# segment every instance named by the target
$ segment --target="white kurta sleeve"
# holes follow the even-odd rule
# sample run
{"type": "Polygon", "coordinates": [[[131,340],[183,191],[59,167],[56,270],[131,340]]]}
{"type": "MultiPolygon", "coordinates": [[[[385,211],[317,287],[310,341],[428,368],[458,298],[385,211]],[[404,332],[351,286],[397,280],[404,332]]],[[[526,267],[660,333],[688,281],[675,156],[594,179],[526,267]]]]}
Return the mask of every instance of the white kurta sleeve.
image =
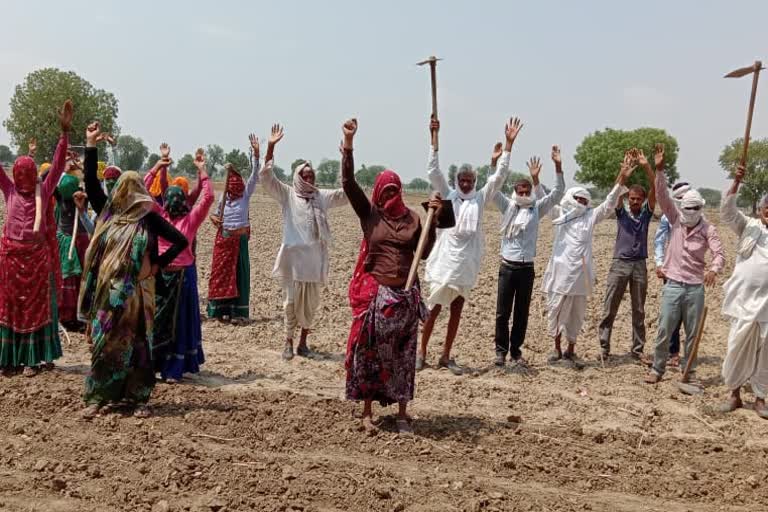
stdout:
{"type": "Polygon", "coordinates": [[[430,151],[427,168],[427,175],[433,190],[441,194],[441,196],[445,199],[451,191],[450,187],[445,176],[442,172],[439,167],[438,152],[432,147],[430,147],[430,151]]]}
{"type": "Polygon", "coordinates": [[[509,170],[510,152],[504,151],[497,164],[497,167],[495,171],[488,179],[486,183],[480,192],[483,194],[483,200],[485,205],[492,200],[496,193],[496,192],[500,192],[509,174],[509,170]]]}
{"type": "Polygon", "coordinates": [[[339,188],[340,189],[324,190],[320,190],[320,194],[324,197],[325,201],[329,208],[333,208],[345,206],[349,203],[348,199],[343,189],[339,188]]]}
{"type": "Polygon", "coordinates": [[[748,223],[748,219],[743,213],[739,211],[737,204],[737,194],[730,194],[730,188],[723,193],[724,198],[721,205],[721,221],[727,224],[737,235],[741,236],[748,223]]]}
{"type": "Polygon", "coordinates": [[[282,205],[286,204],[289,200],[290,188],[275,177],[273,171],[273,162],[270,161],[266,163],[259,173],[263,185],[268,194],[282,205]]]}
{"type": "Polygon", "coordinates": [[[597,207],[595,209],[593,217],[593,223],[597,224],[608,218],[610,214],[616,207],[617,200],[628,190],[626,186],[618,184],[616,184],[601,204],[597,207]]]}

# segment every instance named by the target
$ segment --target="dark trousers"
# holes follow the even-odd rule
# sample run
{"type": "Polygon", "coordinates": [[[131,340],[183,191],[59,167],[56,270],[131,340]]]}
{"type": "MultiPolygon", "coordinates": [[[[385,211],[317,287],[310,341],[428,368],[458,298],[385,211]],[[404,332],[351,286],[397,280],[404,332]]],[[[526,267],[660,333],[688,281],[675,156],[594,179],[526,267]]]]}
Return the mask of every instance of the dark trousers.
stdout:
{"type": "Polygon", "coordinates": [[[599,328],[599,336],[601,348],[604,352],[610,352],[610,341],[614,322],[627,287],[629,287],[631,302],[632,332],[632,352],[637,355],[642,354],[646,339],[644,306],[646,301],[647,289],[647,273],[645,260],[630,260],[614,259],[610,268],[607,279],[607,287],[603,307],[603,313],[599,328]]]}
{"type": "Polygon", "coordinates": [[[504,260],[501,264],[499,269],[495,334],[495,346],[496,354],[505,356],[508,352],[512,359],[519,359],[522,355],[521,350],[526,334],[535,273],[533,263],[515,263],[504,260]],[[510,332],[509,321],[514,308],[512,327],[510,332]]]}
{"type": "MultiPolygon", "coordinates": [[[[680,351],[680,330],[682,326],[682,317],[679,323],[678,323],[676,328],[674,329],[670,338],[669,349],[670,355],[678,355],[680,351]]],[[[664,279],[664,284],[666,284],[668,280],[664,279]]]]}

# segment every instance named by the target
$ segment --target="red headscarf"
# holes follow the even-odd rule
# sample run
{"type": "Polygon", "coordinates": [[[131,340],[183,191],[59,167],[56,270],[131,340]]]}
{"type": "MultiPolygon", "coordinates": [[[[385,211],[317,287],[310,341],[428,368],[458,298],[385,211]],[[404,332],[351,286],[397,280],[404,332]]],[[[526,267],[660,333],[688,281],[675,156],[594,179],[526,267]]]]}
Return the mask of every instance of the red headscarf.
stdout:
{"type": "Polygon", "coordinates": [[[103,176],[105,180],[118,180],[122,172],[120,168],[115,166],[109,166],[104,169],[103,176]]]}
{"type": "Polygon", "coordinates": [[[30,195],[34,194],[37,181],[37,168],[33,159],[28,156],[21,156],[14,162],[13,171],[14,183],[17,191],[21,194],[26,195],[30,195]]]}
{"type": "Polygon", "coordinates": [[[376,177],[372,193],[371,202],[373,206],[379,208],[383,215],[390,219],[398,219],[406,215],[409,211],[402,198],[402,185],[399,177],[393,170],[385,170],[376,177]],[[380,204],[381,196],[384,190],[390,187],[396,188],[396,195],[384,204],[380,204]]]}
{"type": "Polygon", "coordinates": [[[227,174],[226,191],[230,200],[236,200],[243,197],[245,189],[245,184],[241,175],[233,169],[227,174]]]}

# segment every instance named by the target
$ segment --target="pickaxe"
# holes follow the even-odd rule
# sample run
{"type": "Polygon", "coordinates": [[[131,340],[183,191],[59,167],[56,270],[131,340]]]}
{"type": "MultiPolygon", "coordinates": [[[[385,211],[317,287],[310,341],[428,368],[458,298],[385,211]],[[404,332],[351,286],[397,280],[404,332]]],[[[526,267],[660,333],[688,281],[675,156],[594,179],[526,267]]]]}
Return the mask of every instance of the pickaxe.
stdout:
{"type": "MultiPolygon", "coordinates": [[[[443,59],[432,56],[427,59],[416,64],[420,66],[428,64],[430,65],[431,79],[431,87],[432,109],[432,115],[433,119],[438,119],[437,106],[436,70],[436,62],[443,59]]],[[[436,139],[433,143],[435,151],[438,149],[438,143],[436,139]]]]}
{"type": "Polygon", "coordinates": [[[753,74],[752,88],[747,118],[742,157],[740,162],[742,166],[746,165],[749,142],[754,108],[755,104],[758,80],[760,71],[764,68],[761,61],[755,61],[753,65],[735,70],[725,75],[726,78],[737,78],[745,76],[751,73],[753,74]]]}

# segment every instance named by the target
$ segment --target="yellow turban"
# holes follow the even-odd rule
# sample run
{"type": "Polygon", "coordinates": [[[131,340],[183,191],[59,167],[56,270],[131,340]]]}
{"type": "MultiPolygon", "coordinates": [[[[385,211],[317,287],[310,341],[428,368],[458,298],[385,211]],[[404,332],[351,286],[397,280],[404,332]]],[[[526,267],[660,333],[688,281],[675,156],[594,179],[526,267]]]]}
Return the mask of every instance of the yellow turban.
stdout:
{"type": "Polygon", "coordinates": [[[172,179],[171,185],[180,187],[184,191],[185,195],[189,196],[189,181],[184,176],[180,176],[172,179]]]}
{"type": "Polygon", "coordinates": [[[46,162],[42,164],[41,164],[38,170],[40,176],[42,176],[45,172],[49,170],[51,166],[51,163],[46,162]]]}

